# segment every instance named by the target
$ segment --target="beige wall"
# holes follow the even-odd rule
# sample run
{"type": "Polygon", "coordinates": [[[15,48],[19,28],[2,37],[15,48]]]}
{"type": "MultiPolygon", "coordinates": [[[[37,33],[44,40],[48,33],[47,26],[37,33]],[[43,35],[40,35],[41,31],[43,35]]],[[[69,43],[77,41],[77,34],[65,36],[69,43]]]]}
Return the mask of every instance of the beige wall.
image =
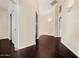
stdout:
{"type": "Polygon", "coordinates": [[[35,10],[36,12],[35,7],[35,1],[33,0],[18,0],[18,12],[17,10],[18,15],[19,23],[18,21],[19,27],[19,42],[18,40],[19,44],[19,49],[30,46],[35,44],[35,19],[36,21],[35,14],[35,10]]]}
{"type": "MultiPolygon", "coordinates": [[[[61,29],[62,43],[64,44],[74,53],[79,57],[79,0],[77,0],[73,6],[70,12],[68,12],[67,5],[66,3],[65,5],[66,1],[63,6],[63,10],[62,15],[63,17],[61,21],[63,22],[61,22],[62,26],[61,24],[61,29]]],[[[68,2],[67,1],[67,3],[68,3],[68,2]]]]}
{"type": "Polygon", "coordinates": [[[18,43],[19,37],[19,26],[18,21],[19,21],[17,17],[18,15],[17,14],[18,8],[17,7],[17,3],[13,0],[14,1],[10,0],[9,0],[8,13],[8,35],[9,39],[11,39],[10,36],[11,35],[10,32],[11,31],[10,28],[11,24],[10,26],[10,21],[12,20],[12,42],[14,43],[16,51],[19,47],[19,41],[18,43]],[[11,20],[10,18],[10,14],[12,14],[12,18],[11,20]],[[16,30],[15,31],[15,29],[16,29],[16,30]]]}
{"type": "MultiPolygon", "coordinates": [[[[40,14],[39,12],[38,17],[38,39],[40,35],[47,35],[58,36],[57,29],[57,23],[56,22],[57,20],[55,12],[56,14],[56,5],[52,7],[52,11],[50,13],[44,14],[40,14]],[[50,19],[52,20],[47,20],[50,19]]],[[[39,9],[39,11],[40,11],[40,10],[39,9]]],[[[43,12],[44,12],[44,11],[43,10],[43,12]]]]}
{"type": "Polygon", "coordinates": [[[0,9],[0,39],[8,38],[8,10],[4,9],[0,9]]]}
{"type": "MultiPolygon", "coordinates": [[[[17,35],[15,37],[15,39],[13,39],[13,41],[15,45],[16,50],[24,48],[35,44],[35,19],[36,21],[35,15],[36,9],[35,2],[37,1],[33,0],[16,0],[16,1],[14,4],[11,0],[9,3],[10,4],[9,7],[9,14],[14,11],[14,18],[12,19],[16,22],[14,23],[16,26],[16,32],[13,34],[17,35]]],[[[10,25],[10,24],[9,23],[9,25],[10,25]]]]}

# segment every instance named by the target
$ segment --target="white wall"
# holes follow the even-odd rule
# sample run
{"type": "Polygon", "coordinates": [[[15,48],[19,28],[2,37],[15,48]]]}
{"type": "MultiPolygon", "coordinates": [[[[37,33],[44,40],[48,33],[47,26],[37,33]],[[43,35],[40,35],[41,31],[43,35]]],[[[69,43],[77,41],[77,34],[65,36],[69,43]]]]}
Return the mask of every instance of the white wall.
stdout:
{"type": "MultiPolygon", "coordinates": [[[[62,43],[66,45],[69,49],[79,57],[79,0],[77,0],[75,3],[75,4],[72,8],[70,12],[69,13],[67,7],[66,9],[67,4],[65,4],[66,2],[64,3],[63,8],[62,16],[63,16],[61,24],[62,24],[61,29],[62,43]]],[[[67,2],[67,3],[68,3],[69,2],[67,2]]]]}
{"type": "Polygon", "coordinates": [[[10,31],[11,33],[10,25],[11,27],[10,22],[12,20],[12,42],[14,43],[15,47],[16,51],[17,50],[19,46],[19,41],[18,43],[19,37],[19,27],[18,20],[17,15],[18,17],[17,12],[18,8],[17,10],[17,4],[16,0],[9,0],[8,13],[8,36],[11,41],[11,37],[9,36],[11,36],[10,31]],[[11,20],[10,18],[10,14],[12,14],[12,18],[11,20]]]}
{"type": "Polygon", "coordinates": [[[8,38],[8,10],[6,9],[0,9],[0,39],[3,39],[8,38]]]}
{"type": "MultiPolygon", "coordinates": [[[[56,5],[52,7],[52,11],[50,13],[44,14],[40,14],[41,11],[39,10],[40,11],[38,17],[38,39],[40,35],[47,35],[58,36],[57,33],[58,35],[57,30],[56,24],[58,23],[56,23],[57,19],[56,16],[58,16],[54,13],[56,13],[56,5]],[[50,20],[48,22],[48,19],[52,19],[50,20]]],[[[44,12],[44,11],[43,10],[43,12],[44,12]]]]}
{"type": "MultiPolygon", "coordinates": [[[[15,32],[16,36],[15,39],[13,39],[13,42],[17,51],[18,49],[21,49],[35,44],[35,20],[37,19],[35,18],[36,6],[35,3],[36,1],[35,0],[16,0],[16,2],[15,3],[12,1],[9,2],[10,5],[9,5],[9,15],[12,11],[14,11],[14,19],[13,20],[15,20],[15,25],[16,25],[16,32],[15,32]]],[[[10,36],[10,33],[9,36],[10,36]]],[[[9,27],[11,27],[9,26],[9,27]]],[[[9,24],[10,25],[10,24],[9,24]]],[[[9,29],[10,30],[10,29],[9,29]]]]}
{"type": "Polygon", "coordinates": [[[36,11],[35,7],[36,9],[35,5],[35,1],[33,0],[18,0],[18,12],[17,10],[18,15],[19,23],[18,21],[19,27],[19,49],[30,46],[35,44],[35,22],[36,18],[35,17],[35,11],[36,11]]]}

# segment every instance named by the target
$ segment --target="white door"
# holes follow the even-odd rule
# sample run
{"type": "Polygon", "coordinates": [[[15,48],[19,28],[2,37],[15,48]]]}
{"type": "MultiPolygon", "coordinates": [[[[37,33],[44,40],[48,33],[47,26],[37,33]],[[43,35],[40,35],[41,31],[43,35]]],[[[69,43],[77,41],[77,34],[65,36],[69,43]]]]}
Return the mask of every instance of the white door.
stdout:
{"type": "Polygon", "coordinates": [[[15,16],[15,12],[13,11],[10,15],[10,37],[13,43],[15,43],[16,37],[16,21],[15,16]]]}

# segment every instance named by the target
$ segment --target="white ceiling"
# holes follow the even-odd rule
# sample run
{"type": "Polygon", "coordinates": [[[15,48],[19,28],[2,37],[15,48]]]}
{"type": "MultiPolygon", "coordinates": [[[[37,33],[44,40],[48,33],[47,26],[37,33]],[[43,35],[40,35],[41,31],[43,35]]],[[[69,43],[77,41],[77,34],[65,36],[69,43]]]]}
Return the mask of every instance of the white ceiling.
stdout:
{"type": "Polygon", "coordinates": [[[50,13],[52,11],[53,7],[50,3],[55,0],[38,0],[39,10],[39,14],[45,15],[46,14],[50,13]]]}
{"type": "Polygon", "coordinates": [[[0,8],[8,9],[8,0],[0,0],[0,8]]]}
{"type": "Polygon", "coordinates": [[[75,3],[76,2],[78,1],[76,0],[65,0],[65,3],[67,4],[65,4],[67,8],[71,8],[75,3]]]}

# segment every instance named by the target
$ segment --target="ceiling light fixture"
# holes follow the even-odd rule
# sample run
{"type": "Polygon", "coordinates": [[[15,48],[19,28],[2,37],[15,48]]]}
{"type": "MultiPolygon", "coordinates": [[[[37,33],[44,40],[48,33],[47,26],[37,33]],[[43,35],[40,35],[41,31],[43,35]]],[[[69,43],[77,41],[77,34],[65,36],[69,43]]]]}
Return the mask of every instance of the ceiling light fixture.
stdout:
{"type": "Polygon", "coordinates": [[[48,21],[49,22],[51,22],[53,20],[49,18],[48,21]]]}
{"type": "Polygon", "coordinates": [[[75,0],[68,0],[67,5],[68,12],[71,11],[71,10],[75,3],[75,0]]]}
{"type": "Polygon", "coordinates": [[[57,0],[55,0],[49,4],[54,5],[57,3],[57,0]]]}

